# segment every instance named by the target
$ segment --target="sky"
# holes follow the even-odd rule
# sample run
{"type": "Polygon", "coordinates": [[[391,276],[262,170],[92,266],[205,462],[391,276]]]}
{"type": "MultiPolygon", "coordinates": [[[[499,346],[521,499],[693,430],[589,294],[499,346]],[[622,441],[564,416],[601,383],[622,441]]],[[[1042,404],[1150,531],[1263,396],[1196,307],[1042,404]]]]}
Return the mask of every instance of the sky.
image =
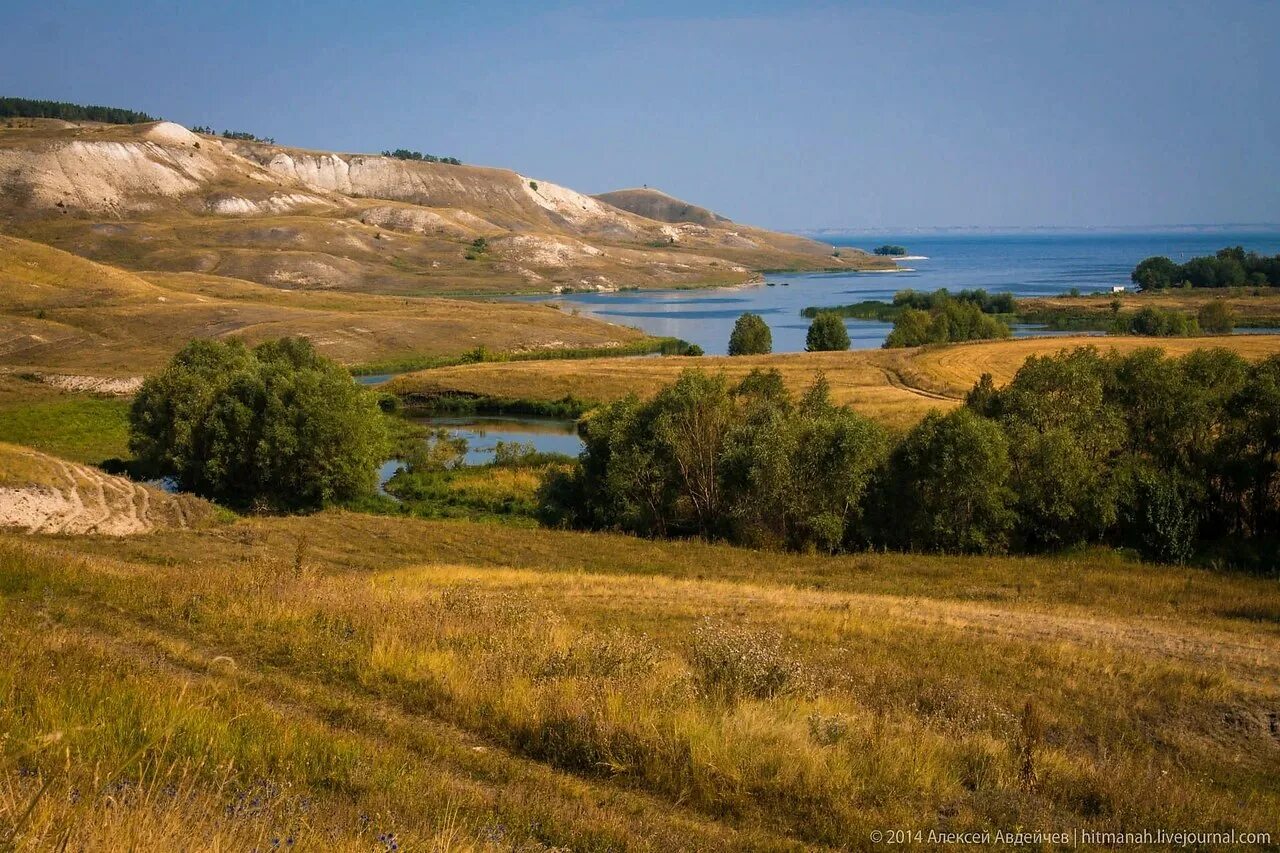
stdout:
{"type": "Polygon", "coordinates": [[[0,94],[128,107],[182,123],[253,132],[298,147],[365,152],[402,147],[498,166],[591,193],[647,184],[744,222],[785,229],[951,226],[1098,226],[1280,222],[1280,2],[1127,2],[842,2],[494,2],[479,4],[416,2],[97,2],[0,0],[0,94]]]}

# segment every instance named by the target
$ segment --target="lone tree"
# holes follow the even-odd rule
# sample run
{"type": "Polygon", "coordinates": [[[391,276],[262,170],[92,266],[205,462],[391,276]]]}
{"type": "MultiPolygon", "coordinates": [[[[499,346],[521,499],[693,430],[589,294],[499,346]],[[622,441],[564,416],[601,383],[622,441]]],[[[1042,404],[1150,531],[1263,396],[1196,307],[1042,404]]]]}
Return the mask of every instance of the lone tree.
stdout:
{"type": "Polygon", "coordinates": [[[356,385],[343,367],[317,354],[306,339],[286,338],[248,349],[240,342],[193,341],[176,354],[163,371],[146,379],[130,410],[130,448],[145,469],[159,476],[173,476],[182,488],[241,509],[307,510],[370,492],[376,484],[377,470],[389,450],[386,428],[374,394],[356,385]]]}
{"type": "Polygon", "coordinates": [[[737,320],[730,336],[727,352],[729,356],[770,354],[772,349],[772,338],[770,328],[758,314],[744,313],[737,320]]]}
{"type": "Polygon", "coordinates": [[[838,314],[831,312],[820,312],[815,317],[808,330],[806,338],[806,351],[812,352],[821,351],[844,351],[850,347],[850,339],[843,320],[838,314]]]}

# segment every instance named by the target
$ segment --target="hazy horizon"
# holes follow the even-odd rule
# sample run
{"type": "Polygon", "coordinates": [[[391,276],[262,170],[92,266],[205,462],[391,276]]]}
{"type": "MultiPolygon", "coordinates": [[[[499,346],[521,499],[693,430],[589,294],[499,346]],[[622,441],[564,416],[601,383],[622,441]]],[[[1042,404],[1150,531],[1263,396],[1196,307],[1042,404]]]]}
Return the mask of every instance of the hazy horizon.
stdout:
{"type": "Polygon", "coordinates": [[[1269,44],[1280,25],[1280,5],[1256,2],[1027,5],[1005,2],[949,4],[704,3],[498,4],[479,10],[397,2],[366,4],[358,13],[321,0],[305,7],[236,3],[176,9],[153,0],[117,7],[67,0],[12,9],[0,40],[1,94],[136,108],[183,124],[252,131],[291,146],[365,152],[402,147],[503,167],[590,193],[646,184],[744,222],[790,230],[928,227],[1157,227],[1157,223],[1272,223],[1280,214],[1280,55],[1269,44]]]}

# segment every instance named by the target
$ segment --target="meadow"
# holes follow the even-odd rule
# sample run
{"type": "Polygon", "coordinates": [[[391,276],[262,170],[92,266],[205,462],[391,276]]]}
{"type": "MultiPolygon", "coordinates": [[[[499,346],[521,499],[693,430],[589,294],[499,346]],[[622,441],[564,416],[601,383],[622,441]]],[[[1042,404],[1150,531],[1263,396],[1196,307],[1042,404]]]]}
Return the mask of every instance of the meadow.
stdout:
{"type": "Polygon", "coordinates": [[[0,629],[11,652],[0,665],[1,813],[17,848],[147,848],[178,836],[206,849],[796,849],[804,846],[865,848],[876,829],[1089,828],[1274,829],[1280,816],[1276,713],[1280,706],[1280,593],[1272,580],[1140,564],[1113,553],[1083,552],[1052,558],[971,558],[867,554],[836,558],[754,552],[713,545],[415,519],[385,519],[332,511],[307,518],[257,518],[113,541],[88,538],[0,536],[0,629]]]}
{"type": "MultiPolygon", "coordinates": [[[[865,552],[832,557],[539,528],[528,517],[537,471],[521,466],[439,473],[415,482],[426,519],[411,505],[385,516],[335,509],[303,517],[204,512],[189,530],[158,522],[152,532],[128,537],[0,534],[0,845],[17,850],[81,849],[550,850],[738,850],[869,849],[875,831],[1200,829],[1272,832],[1280,822],[1280,591],[1273,576],[1144,563],[1124,551],[1082,548],[1046,556],[981,557],[865,552]]],[[[1005,363],[1074,344],[1060,338],[912,350],[714,358],[610,359],[485,363],[419,372],[393,381],[391,390],[559,399],[569,393],[602,398],[657,388],[685,366],[722,366],[733,375],[775,366],[795,390],[825,372],[836,398],[904,427],[935,406],[952,406],[981,371],[1006,381],[1005,363]]],[[[0,438],[89,463],[125,454],[127,400],[74,393],[14,375],[0,377],[0,438]]],[[[1277,350],[1274,338],[1215,338],[1254,359],[1277,350]]],[[[45,475],[6,466],[2,487],[45,475]]],[[[1134,349],[1150,339],[1088,338],[1085,342],[1134,349]]],[[[1159,341],[1177,353],[1191,341],[1159,341]]]]}

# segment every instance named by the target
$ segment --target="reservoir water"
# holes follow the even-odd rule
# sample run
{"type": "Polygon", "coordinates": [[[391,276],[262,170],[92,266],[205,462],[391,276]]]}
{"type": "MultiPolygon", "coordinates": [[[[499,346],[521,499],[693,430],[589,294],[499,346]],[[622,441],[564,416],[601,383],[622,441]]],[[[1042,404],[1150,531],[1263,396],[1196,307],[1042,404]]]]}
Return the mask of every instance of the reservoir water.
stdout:
{"type": "MultiPolygon", "coordinates": [[[[1138,262],[1151,255],[1164,255],[1180,263],[1234,244],[1265,254],[1280,253],[1280,232],[1235,232],[1224,230],[1207,233],[1186,231],[1096,232],[943,233],[852,235],[822,238],[833,245],[869,249],[884,243],[898,244],[924,260],[904,260],[899,272],[768,274],[764,284],[728,288],[632,291],[523,297],[527,301],[547,301],[605,320],[641,328],[654,335],[678,337],[702,347],[708,354],[723,354],[735,319],[746,310],[762,315],[772,329],[774,352],[803,351],[808,322],[800,313],[804,307],[844,304],[874,299],[890,300],[895,292],[908,288],[929,291],[944,287],[954,291],[979,288],[1023,296],[1063,295],[1075,287],[1082,293],[1107,292],[1114,284],[1130,287],[1129,274],[1138,262]]],[[[847,320],[853,349],[880,347],[892,325],[873,321],[847,320]]],[[[1022,328],[1015,335],[1044,334],[1042,330],[1022,328]]]]}

